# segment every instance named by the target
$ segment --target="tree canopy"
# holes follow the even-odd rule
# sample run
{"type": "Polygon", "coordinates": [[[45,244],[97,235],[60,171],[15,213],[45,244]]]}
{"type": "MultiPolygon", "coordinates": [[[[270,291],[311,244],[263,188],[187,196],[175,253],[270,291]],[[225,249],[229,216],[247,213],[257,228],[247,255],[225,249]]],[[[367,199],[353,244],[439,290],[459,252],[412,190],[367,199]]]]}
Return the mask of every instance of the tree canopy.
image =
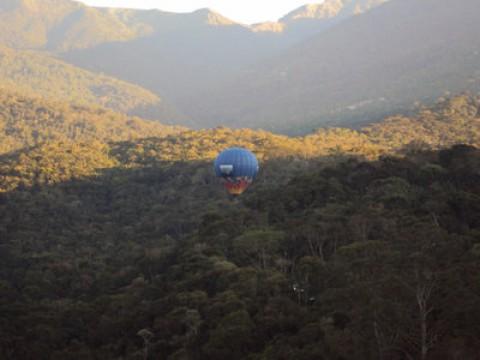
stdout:
{"type": "Polygon", "coordinates": [[[261,131],[221,129],[199,131],[175,129],[106,111],[66,105],[0,93],[0,118],[3,154],[0,158],[0,359],[21,359],[283,359],[474,359],[479,352],[480,296],[480,150],[471,145],[478,145],[478,102],[468,95],[448,99],[407,119],[393,118],[364,130],[324,129],[305,137],[290,138],[261,131]],[[257,182],[239,200],[230,201],[215,178],[211,161],[219,150],[233,145],[244,146],[255,152],[263,164],[257,182]],[[421,130],[431,135],[421,147],[416,140],[421,130]],[[453,146],[454,133],[464,136],[466,144],[453,146]],[[411,134],[407,131],[410,126],[419,127],[411,134]]]}

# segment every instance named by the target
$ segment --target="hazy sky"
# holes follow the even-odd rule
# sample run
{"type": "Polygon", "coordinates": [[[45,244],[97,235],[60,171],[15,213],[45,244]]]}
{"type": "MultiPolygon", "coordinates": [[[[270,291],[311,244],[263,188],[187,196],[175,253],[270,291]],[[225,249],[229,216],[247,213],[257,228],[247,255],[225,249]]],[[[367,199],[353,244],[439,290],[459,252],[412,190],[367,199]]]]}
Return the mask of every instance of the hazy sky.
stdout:
{"type": "MultiPolygon", "coordinates": [[[[247,24],[272,20],[276,21],[281,17],[296,8],[312,1],[305,0],[80,0],[89,5],[98,6],[140,8],[150,9],[155,8],[167,11],[180,12],[190,12],[202,8],[210,8],[235,21],[247,24]]],[[[313,1],[315,3],[320,3],[324,0],[313,1]]]]}

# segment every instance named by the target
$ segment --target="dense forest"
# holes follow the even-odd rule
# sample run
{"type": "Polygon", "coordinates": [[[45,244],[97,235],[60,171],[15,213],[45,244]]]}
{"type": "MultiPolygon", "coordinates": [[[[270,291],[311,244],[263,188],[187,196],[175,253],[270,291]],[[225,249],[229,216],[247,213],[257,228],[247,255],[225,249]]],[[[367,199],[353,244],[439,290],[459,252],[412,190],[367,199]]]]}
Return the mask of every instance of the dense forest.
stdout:
{"type": "Polygon", "coordinates": [[[47,100],[37,97],[27,96],[14,91],[0,88],[0,154],[45,143],[66,140],[80,142],[98,141],[102,142],[128,140],[152,136],[161,137],[166,135],[180,132],[186,130],[181,127],[166,126],[159,123],[125,115],[102,108],[77,105],[73,105],[65,102],[47,100]]]}
{"type": "Polygon", "coordinates": [[[220,128],[200,131],[173,128],[103,110],[56,103],[4,92],[0,94],[1,153],[0,158],[0,359],[158,359],[341,360],[477,359],[480,352],[480,165],[479,99],[468,94],[441,100],[411,116],[396,116],[361,130],[322,129],[304,137],[290,138],[261,131],[220,128]],[[261,161],[261,173],[254,185],[240,198],[230,200],[213,174],[211,161],[221,149],[235,145],[251,148],[261,161]]]}
{"type": "Polygon", "coordinates": [[[306,159],[322,156],[341,155],[354,155],[374,160],[383,154],[400,154],[410,151],[437,149],[462,143],[480,147],[480,97],[468,94],[447,98],[440,98],[435,105],[428,108],[420,105],[416,114],[394,116],[359,130],[343,128],[321,128],[312,133],[302,137],[290,137],[259,130],[219,128],[198,131],[188,130],[187,128],[163,125],[154,121],[148,121],[97,107],[74,105],[64,102],[47,100],[16,92],[8,88],[0,89],[0,153],[6,153],[28,147],[42,144],[49,141],[64,141],[87,142],[95,140],[105,143],[143,138],[128,152],[133,155],[134,149],[151,150],[150,156],[145,157],[164,161],[212,159],[222,149],[229,145],[237,145],[251,148],[260,158],[283,157],[293,156],[306,159]]]}

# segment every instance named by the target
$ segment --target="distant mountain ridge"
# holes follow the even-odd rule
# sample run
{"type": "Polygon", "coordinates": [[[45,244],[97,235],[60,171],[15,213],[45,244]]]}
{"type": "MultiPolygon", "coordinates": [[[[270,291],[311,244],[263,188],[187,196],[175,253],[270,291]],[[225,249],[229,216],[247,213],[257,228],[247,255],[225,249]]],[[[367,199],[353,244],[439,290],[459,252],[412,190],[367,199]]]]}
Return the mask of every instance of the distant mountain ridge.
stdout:
{"type": "Polygon", "coordinates": [[[206,104],[204,108],[213,112],[203,114],[202,119],[216,122],[226,118],[225,125],[253,126],[278,131],[304,133],[323,125],[356,125],[375,121],[387,115],[412,108],[416,100],[428,102],[446,93],[455,93],[466,90],[480,91],[480,41],[477,35],[480,30],[476,15],[480,8],[478,0],[464,0],[460,4],[445,0],[394,0],[361,15],[349,18],[324,33],[320,33],[274,58],[252,67],[239,77],[211,96],[216,106],[206,104]]]}
{"type": "Polygon", "coordinates": [[[55,51],[65,51],[88,48],[107,42],[128,41],[160,32],[176,30],[183,27],[202,26],[240,26],[252,32],[262,31],[273,32],[282,31],[304,20],[325,20],[335,18],[341,19],[364,12],[389,0],[327,0],[322,3],[305,5],[286,15],[277,22],[256,24],[250,26],[237,23],[210,9],[201,9],[185,14],[172,13],[158,10],[140,10],[113,8],[89,7],[80,2],[71,0],[4,0],[0,6],[0,42],[13,48],[32,49],[45,49],[55,51]]]}
{"type": "MultiPolygon", "coordinates": [[[[146,104],[133,110],[131,105],[112,104],[112,99],[106,99],[102,96],[95,103],[102,105],[108,102],[113,109],[170,122],[175,121],[192,126],[201,127],[202,123],[197,120],[198,114],[204,114],[204,99],[196,101],[199,93],[213,95],[220,88],[254,64],[280,54],[292,45],[313,34],[322,31],[335,22],[338,16],[325,20],[322,14],[334,9],[332,16],[337,13],[344,17],[353,16],[354,12],[347,9],[365,3],[365,0],[328,0],[324,3],[302,7],[284,18],[285,22],[281,22],[249,26],[236,23],[210,9],[200,9],[190,13],[180,14],[154,10],[142,10],[90,7],[79,2],[68,0],[5,0],[0,5],[0,43],[12,49],[43,51],[45,62],[59,64],[60,59],[91,72],[105,74],[136,85],[139,94],[143,93],[137,102],[146,104]],[[159,101],[153,99],[152,95],[162,99],[162,106],[154,105],[159,101]],[[55,54],[56,59],[51,61],[46,57],[50,54],[55,54]]],[[[48,85],[37,87],[39,94],[52,95],[48,85]]],[[[103,89],[111,88],[102,74],[97,80],[103,89]]],[[[384,0],[368,0],[368,5],[372,6],[384,0]]],[[[70,91],[59,97],[68,101],[70,91]]],[[[10,66],[9,73],[9,80],[15,73],[10,66]]],[[[25,82],[20,81],[18,85],[23,86],[25,82]]],[[[32,57],[38,60],[38,54],[32,57]]],[[[119,95],[123,91],[114,91],[119,95]]]]}
{"type": "Polygon", "coordinates": [[[282,18],[281,17],[280,22],[288,23],[300,19],[325,19],[334,17],[338,15],[345,5],[345,0],[327,0],[320,4],[308,4],[301,7],[291,12],[282,18]]]}
{"type": "MultiPolygon", "coordinates": [[[[154,94],[170,107],[175,122],[197,128],[222,125],[238,127],[252,126],[276,131],[305,133],[321,126],[341,124],[351,126],[373,122],[387,115],[410,108],[416,100],[429,101],[447,92],[475,91],[480,88],[480,70],[477,57],[480,50],[476,35],[480,30],[474,16],[480,9],[478,0],[465,0],[457,4],[444,0],[328,0],[320,4],[309,4],[295,10],[276,22],[248,26],[236,23],[209,9],[201,9],[191,13],[181,14],[150,10],[95,8],[67,0],[7,0],[0,5],[0,43],[17,50],[34,50],[87,70],[92,74],[104,74],[142,88],[144,94],[154,94]]],[[[156,110],[146,109],[141,115],[166,121],[156,110]]]]}
{"type": "Polygon", "coordinates": [[[79,2],[68,0],[8,0],[0,5],[0,43],[18,49],[40,49],[59,52],[89,48],[108,42],[124,42],[150,35],[157,32],[168,32],[182,27],[187,28],[202,26],[222,26],[235,25],[236,23],[209,9],[200,9],[188,14],[178,14],[154,10],[139,10],[89,7],[79,2]]]}
{"type": "Polygon", "coordinates": [[[361,13],[381,4],[389,0],[327,0],[322,3],[305,5],[291,12],[278,21],[251,25],[239,24],[208,8],[199,9],[190,13],[181,14],[155,10],[139,10],[115,8],[89,7],[78,1],[68,0],[5,0],[0,6],[0,42],[10,47],[22,49],[43,49],[60,52],[89,48],[111,42],[125,42],[159,33],[165,33],[204,26],[236,26],[252,32],[282,32],[298,25],[306,20],[317,22],[318,28],[307,29],[309,34],[323,28],[319,24],[320,20],[338,20],[361,13]]]}
{"type": "MultiPolygon", "coordinates": [[[[282,52],[312,35],[327,29],[340,19],[331,19],[327,22],[322,18],[292,20],[287,23],[271,23],[254,25],[250,27],[235,23],[208,9],[203,9],[187,14],[173,14],[156,11],[130,11],[131,16],[138,21],[154,25],[154,29],[147,35],[123,42],[108,42],[91,48],[68,51],[61,54],[62,58],[69,62],[96,72],[102,72],[142,86],[162,96],[188,118],[187,126],[201,127],[208,124],[197,118],[205,113],[206,100],[198,100],[199,93],[212,99],[220,88],[225,92],[225,85],[257,63],[276,56],[280,56],[282,52]]],[[[355,15],[355,9],[365,10],[380,4],[383,0],[360,1],[346,0],[336,4],[333,0],[329,0],[325,3],[316,6],[317,9],[336,6],[344,19],[355,15]]]]}
{"type": "Polygon", "coordinates": [[[116,18],[101,11],[87,7],[77,2],[66,0],[10,0],[1,8],[0,17],[0,42],[13,48],[20,49],[32,49],[67,50],[73,48],[82,48],[94,46],[105,41],[119,41],[126,40],[138,35],[134,30],[127,28],[116,18]]]}
{"type": "Polygon", "coordinates": [[[256,31],[282,31],[287,32],[289,31],[298,32],[300,26],[303,33],[314,33],[323,28],[331,26],[347,18],[361,14],[385,3],[391,0],[326,0],[322,3],[312,3],[304,5],[294,10],[283,17],[276,22],[255,24],[252,28],[256,31]]]}
{"type": "Polygon", "coordinates": [[[358,15],[367,11],[390,0],[326,0],[322,3],[316,4],[307,4],[291,12],[279,20],[281,22],[288,23],[302,19],[327,19],[339,16],[358,15]]]}

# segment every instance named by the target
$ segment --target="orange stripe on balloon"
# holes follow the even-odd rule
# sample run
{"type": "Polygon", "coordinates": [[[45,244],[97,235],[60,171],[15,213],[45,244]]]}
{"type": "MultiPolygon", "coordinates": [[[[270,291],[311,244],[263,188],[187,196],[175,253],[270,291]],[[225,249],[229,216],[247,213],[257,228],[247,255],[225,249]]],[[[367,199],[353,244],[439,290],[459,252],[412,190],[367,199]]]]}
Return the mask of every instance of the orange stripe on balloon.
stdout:
{"type": "Polygon", "coordinates": [[[233,195],[241,195],[250,185],[252,181],[247,179],[237,179],[239,180],[231,179],[227,179],[229,180],[225,181],[224,185],[228,192],[233,195]]]}

